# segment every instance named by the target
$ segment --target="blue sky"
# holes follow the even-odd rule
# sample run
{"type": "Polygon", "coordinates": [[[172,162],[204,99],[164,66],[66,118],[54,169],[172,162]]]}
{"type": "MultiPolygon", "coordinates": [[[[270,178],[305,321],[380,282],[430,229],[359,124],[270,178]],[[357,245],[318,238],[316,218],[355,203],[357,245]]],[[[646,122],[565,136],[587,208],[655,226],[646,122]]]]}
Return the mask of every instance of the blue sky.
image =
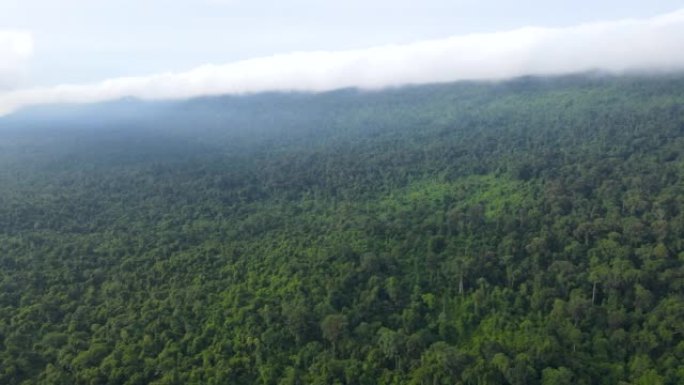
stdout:
{"type": "MultiPolygon", "coordinates": [[[[156,76],[205,69],[249,59],[299,52],[318,51],[328,53],[355,51],[377,46],[402,45],[414,46],[423,42],[485,33],[490,46],[511,51],[512,44],[498,44],[497,36],[511,40],[505,33],[527,27],[545,27],[546,41],[565,29],[605,22],[617,22],[631,19],[644,20],[673,12],[684,6],[680,1],[607,0],[599,1],[577,0],[573,1],[433,0],[328,1],[302,0],[281,1],[267,0],[1,0],[0,5],[0,99],[18,91],[67,84],[89,84],[114,78],[156,76]]],[[[469,56],[485,60],[490,57],[477,52],[469,56]]],[[[542,52],[526,51],[530,55],[542,56],[542,52]]],[[[197,94],[173,91],[179,96],[197,94]]],[[[561,43],[576,44],[564,37],[561,43]]],[[[409,80],[423,78],[413,73],[409,80]]],[[[448,76],[437,81],[458,79],[448,76]]],[[[268,88],[263,84],[254,89],[268,88]]],[[[89,100],[85,97],[68,99],[89,100]]]]}

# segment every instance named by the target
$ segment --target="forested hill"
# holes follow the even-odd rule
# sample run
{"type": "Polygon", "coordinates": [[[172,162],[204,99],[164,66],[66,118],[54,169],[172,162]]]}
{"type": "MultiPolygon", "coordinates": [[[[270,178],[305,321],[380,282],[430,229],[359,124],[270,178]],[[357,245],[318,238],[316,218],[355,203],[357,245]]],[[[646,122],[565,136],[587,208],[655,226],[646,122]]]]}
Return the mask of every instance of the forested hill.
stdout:
{"type": "Polygon", "coordinates": [[[581,75],[553,78],[526,78],[497,83],[464,83],[409,87],[370,92],[346,90],[320,94],[264,94],[165,102],[119,101],[100,105],[37,108],[0,119],[0,385],[91,384],[368,384],[599,384],[684,384],[684,75],[620,77],[581,75]]]}

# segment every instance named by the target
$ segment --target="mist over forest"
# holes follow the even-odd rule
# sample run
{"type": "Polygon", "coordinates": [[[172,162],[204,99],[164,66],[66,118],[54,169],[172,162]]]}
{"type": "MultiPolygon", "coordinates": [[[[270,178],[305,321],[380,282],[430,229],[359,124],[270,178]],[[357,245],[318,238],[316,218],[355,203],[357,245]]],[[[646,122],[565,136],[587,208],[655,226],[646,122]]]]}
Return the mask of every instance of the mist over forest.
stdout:
{"type": "Polygon", "coordinates": [[[278,92],[159,101],[125,98],[104,103],[31,106],[0,118],[0,383],[9,385],[88,384],[277,384],[547,384],[683,384],[684,374],[684,74],[618,75],[599,73],[421,85],[374,90],[343,89],[326,92],[278,92]]]}

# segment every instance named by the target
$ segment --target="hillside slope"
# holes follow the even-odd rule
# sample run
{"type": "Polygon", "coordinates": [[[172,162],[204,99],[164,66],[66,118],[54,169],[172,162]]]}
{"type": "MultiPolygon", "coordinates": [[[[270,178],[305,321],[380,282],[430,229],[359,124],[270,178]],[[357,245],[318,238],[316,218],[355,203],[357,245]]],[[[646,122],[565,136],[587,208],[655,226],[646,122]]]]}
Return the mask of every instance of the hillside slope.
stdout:
{"type": "Polygon", "coordinates": [[[684,76],[640,77],[571,76],[555,78],[525,78],[499,83],[461,83],[365,92],[346,90],[321,94],[269,94],[159,103],[119,102],[100,106],[35,110],[0,120],[0,384],[682,384],[684,378],[684,76]]]}

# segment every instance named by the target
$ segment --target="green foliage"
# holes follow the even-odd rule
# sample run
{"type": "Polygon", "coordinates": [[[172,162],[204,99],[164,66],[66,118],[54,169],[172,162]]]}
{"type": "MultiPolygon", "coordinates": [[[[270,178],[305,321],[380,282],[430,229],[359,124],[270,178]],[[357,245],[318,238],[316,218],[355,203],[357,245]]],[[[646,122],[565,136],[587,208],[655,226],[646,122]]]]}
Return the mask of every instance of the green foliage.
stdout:
{"type": "Polygon", "coordinates": [[[684,384],[684,139],[684,77],[672,75],[657,77],[597,77],[527,78],[493,84],[469,83],[412,87],[374,92],[341,91],[322,94],[278,94],[215,98],[148,106],[154,118],[106,115],[107,108],[68,120],[0,119],[0,384],[488,384],[684,384]]]}

